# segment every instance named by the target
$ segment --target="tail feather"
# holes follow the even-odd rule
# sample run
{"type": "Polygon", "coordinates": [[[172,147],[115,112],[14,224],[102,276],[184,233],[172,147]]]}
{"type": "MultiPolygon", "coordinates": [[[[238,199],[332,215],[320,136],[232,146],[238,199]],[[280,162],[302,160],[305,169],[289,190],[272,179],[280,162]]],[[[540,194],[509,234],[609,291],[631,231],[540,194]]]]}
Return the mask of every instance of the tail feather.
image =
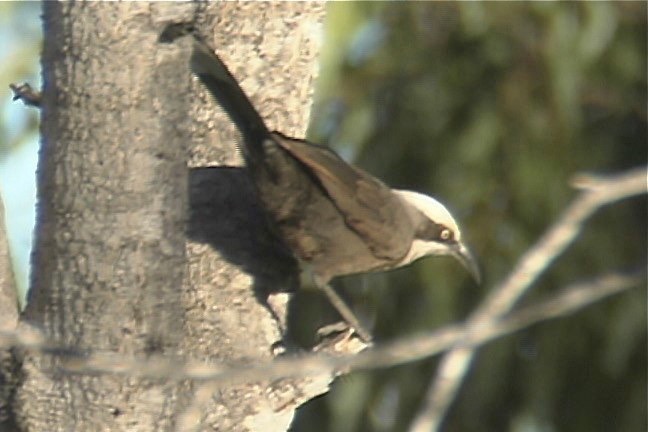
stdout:
{"type": "Polygon", "coordinates": [[[263,159],[263,141],[270,137],[270,133],[262,118],[236,80],[219,57],[205,44],[196,39],[191,58],[191,68],[210,93],[223,108],[242,133],[245,144],[244,157],[260,163],[263,159]]]}

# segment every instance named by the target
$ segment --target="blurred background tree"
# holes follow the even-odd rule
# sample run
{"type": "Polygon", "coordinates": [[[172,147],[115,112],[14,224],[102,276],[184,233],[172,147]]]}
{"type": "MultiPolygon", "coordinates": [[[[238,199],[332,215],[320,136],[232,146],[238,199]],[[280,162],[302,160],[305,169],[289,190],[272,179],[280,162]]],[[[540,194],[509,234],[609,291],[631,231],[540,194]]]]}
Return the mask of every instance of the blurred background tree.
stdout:
{"type": "MultiPolygon", "coordinates": [[[[348,278],[341,283],[366,322],[373,322],[378,340],[429,330],[464,319],[495,282],[501,281],[524,252],[543,232],[577,193],[569,187],[569,179],[578,172],[612,173],[647,163],[646,63],[646,3],[634,2],[446,2],[329,3],[321,72],[310,136],[313,141],[327,143],[392,186],[429,192],[449,204],[481,261],[486,283],[477,288],[452,260],[424,259],[412,267],[384,274],[348,278]]],[[[483,348],[442,430],[451,431],[646,431],[646,289],[636,289],[562,320],[541,324],[483,348]]],[[[436,359],[386,370],[354,374],[339,381],[333,391],[304,409],[292,430],[299,431],[405,431],[435,370],[436,359]]],[[[523,303],[528,304],[557,292],[567,284],[610,271],[646,266],[647,212],[645,197],[603,208],[590,222],[575,245],[547,272],[523,303]]],[[[307,327],[315,303],[307,299],[294,308],[299,327],[307,327]]]]}
{"type": "MultiPolygon", "coordinates": [[[[477,288],[453,260],[429,259],[387,274],[345,278],[340,285],[364,321],[372,325],[378,341],[429,330],[464,319],[495,282],[501,281],[522,254],[552,222],[576,193],[568,186],[570,177],[580,171],[611,173],[647,163],[646,2],[458,3],[419,2],[405,3],[350,2],[329,4],[316,104],[309,138],[332,146],[344,155],[391,185],[430,193],[448,203],[481,261],[486,282],[477,288]]],[[[646,431],[646,289],[633,290],[563,320],[541,324],[483,348],[443,428],[448,431],[646,431]]],[[[34,75],[38,64],[39,4],[35,2],[0,3],[1,78],[0,180],[19,281],[25,286],[33,212],[33,183],[36,149],[37,113],[12,103],[8,83],[26,80],[38,85],[34,75]]],[[[305,407],[292,428],[296,431],[405,431],[435,370],[436,359],[379,371],[355,373],[340,380],[330,393],[305,407]]],[[[551,295],[567,284],[611,271],[645,266],[647,244],[646,199],[622,202],[602,210],[588,225],[577,242],[536,285],[524,302],[528,304],[551,295]]],[[[318,324],[311,317],[333,312],[317,294],[301,292],[294,306],[294,322],[305,344],[318,324]]]]}
{"type": "Polygon", "coordinates": [[[35,200],[35,177],[38,143],[38,110],[27,109],[21,104],[12,102],[13,95],[9,87],[9,83],[29,81],[34,87],[39,88],[39,53],[42,36],[40,18],[40,2],[0,2],[0,189],[5,209],[5,218],[18,288],[20,292],[19,297],[23,299],[27,289],[28,263],[32,239],[32,232],[35,216],[34,204],[35,200]]]}

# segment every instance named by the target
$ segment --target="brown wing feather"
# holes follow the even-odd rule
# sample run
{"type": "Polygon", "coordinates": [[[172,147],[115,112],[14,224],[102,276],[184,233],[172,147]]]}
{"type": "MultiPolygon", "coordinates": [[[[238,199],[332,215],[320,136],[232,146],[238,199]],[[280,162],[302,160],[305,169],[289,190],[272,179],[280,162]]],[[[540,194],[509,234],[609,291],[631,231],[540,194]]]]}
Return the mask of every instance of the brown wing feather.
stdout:
{"type": "Polygon", "coordinates": [[[278,133],[272,133],[277,143],[307,167],[320,182],[336,206],[344,216],[346,223],[364,239],[376,256],[395,260],[405,256],[413,238],[413,227],[409,217],[400,200],[391,190],[379,180],[367,173],[343,161],[336,153],[325,147],[286,137],[278,133]]]}

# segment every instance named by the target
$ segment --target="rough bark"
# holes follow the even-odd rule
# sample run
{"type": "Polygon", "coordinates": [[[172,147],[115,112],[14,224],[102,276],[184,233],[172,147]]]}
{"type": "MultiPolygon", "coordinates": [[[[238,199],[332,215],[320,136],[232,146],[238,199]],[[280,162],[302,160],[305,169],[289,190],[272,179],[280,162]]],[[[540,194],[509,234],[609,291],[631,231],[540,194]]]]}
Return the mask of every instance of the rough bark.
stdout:
{"type": "MultiPolygon", "coordinates": [[[[196,357],[241,362],[269,360],[274,356],[273,348],[282,343],[286,296],[270,294],[295,289],[297,268],[284,246],[273,237],[245,170],[240,168],[242,158],[234,148],[240,137],[238,131],[225,114],[196,82],[197,90],[202,102],[191,116],[196,122],[197,133],[190,164],[193,168],[190,174],[190,216],[188,254],[189,266],[186,303],[188,330],[185,347],[196,357]],[[269,294],[278,300],[268,304],[269,294]]],[[[264,3],[225,3],[209,5],[202,22],[198,23],[199,31],[229,66],[270,126],[296,136],[304,136],[309,118],[317,49],[316,31],[323,17],[323,5],[315,3],[268,2],[264,3]]],[[[283,380],[271,383],[255,383],[218,389],[218,397],[194,410],[201,423],[215,430],[236,430],[283,431],[287,429],[297,407],[305,401],[325,391],[331,376],[319,380],[283,380]]]]}
{"type": "MultiPolygon", "coordinates": [[[[41,131],[43,139],[38,168],[38,201],[36,238],[33,262],[34,274],[24,321],[41,328],[52,342],[82,350],[113,351],[127,354],[176,353],[182,337],[181,287],[184,273],[184,228],[186,217],[186,149],[189,72],[179,66],[187,56],[179,47],[159,47],[156,32],[160,18],[152,4],[127,3],[116,7],[98,3],[44,3],[43,98],[41,131]]],[[[56,371],[56,359],[39,355],[27,355],[23,365],[24,380],[18,394],[23,427],[28,430],[149,430],[154,425],[162,430],[172,424],[170,415],[183,397],[174,383],[157,383],[111,377],[71,375],[56,371]]]]}
{"type": "MultiPolygon", "coordinates": [[[[0,332],[9,332],[15,330],[18,322],[19,310],[17,291],[7,241],[6,228],[4,220],[4,206],[0,198],[0,332]]],[[[0,350],[0,431],[15,431],[14,416],[11,404],[16,381],[17,366],[10,350],[0,350]]]]}
{"type": "MultiPolygon", "coordinates": [[[[293,288],[297,267],[283,246],[272,236],[243,169],[237,167],[236,130],[190,76],[188,39],[162,45],[157,37],[170,22],[192,22],[229,64],[272,127],[303,137],[307,124],[317,48],[317,28],[323,17],[322,3],[243,3],[193,4],[131,3],[44,3],[45,43],[43,55],[44,80],[41,129],[43,140],[38,169],[38,216],[31,288],[23,324],[39,327],[51,342],[81,350],[143,356],[157,354],[238,364],[272,359],[282,340],[286,296],[268,306],[268,294],[293,288]]],[[[91,376],[63,372],[55,356],[25,351],[15,405],[23,431],[108,430],[112,431],[169,430],[192,421],[199,430],[286,430],[298,405],[324,391],[330,378],[238,385],[213,391],[204,386],[199,389],[209,397],[197,397],[192,383],[131,378],[98,373],[91,376]]]]}

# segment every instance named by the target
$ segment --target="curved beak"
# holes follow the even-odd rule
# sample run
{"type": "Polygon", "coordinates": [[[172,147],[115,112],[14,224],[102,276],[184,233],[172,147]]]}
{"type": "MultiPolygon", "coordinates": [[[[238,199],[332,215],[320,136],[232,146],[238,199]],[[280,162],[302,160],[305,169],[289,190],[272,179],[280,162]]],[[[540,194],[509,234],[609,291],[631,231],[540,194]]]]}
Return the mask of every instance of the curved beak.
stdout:
{"type": "Polygon", "coordinates": [[[452,250],[451,255],[456,258],[469,273],[478,285],[481,284],[481,273],[477,262],[475,258],[468,248],[464,244],[458,243],[452,250]]]}

